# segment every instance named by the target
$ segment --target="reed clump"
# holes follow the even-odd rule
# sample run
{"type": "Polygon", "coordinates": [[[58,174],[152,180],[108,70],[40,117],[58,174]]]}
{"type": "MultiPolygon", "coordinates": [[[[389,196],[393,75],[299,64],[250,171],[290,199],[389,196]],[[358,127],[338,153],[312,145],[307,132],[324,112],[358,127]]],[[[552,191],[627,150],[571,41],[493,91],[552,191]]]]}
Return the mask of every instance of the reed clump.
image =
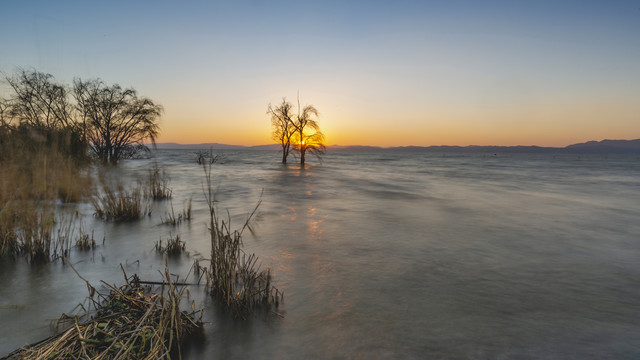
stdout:
{"type": "Polygon", "coordinates": [[[10,210],[12,217],[1,219],[0,237],[1,255],[5,257],[26,256],[29,262],[33,264],[45,263],[59,258],[69,253],[76,229],[75,224],[79,214],[75,212],[71,214],[62,213],[56,217],[54,205],[48,202],[27,204],[21,203],[24,208],[10,210]]]}
{"type": "Polygon", "coordinates": [[[89,162],[86,153],[86,148],[78,138],[78,134],[69,129],[44,128],[36,126],[3,124],[0,128],[0,258],[27,255],[32,262],[51,261],[62,254],[61,247],[67,248],[58,242],[66,235],[54,233],[56,203],[60,201],[66,203],[78,202],[92,194],[94,188],[88,169],[89,162]]]}
{"type": "Polygon", "coordinates": [[[157,242],[155,246],[156,252],[170,256],[174,256],[182,254],[186,248],[186,243],[180,239],[179,233],[174,236],[170,236],[166,239],[166,243],[164,245],[161,239],[157,242]]]}
{"type": "Polygon", "coordinates": [[[153,287],[145,284],[135,275],[128,277],[124,285],[117,287],[102,282],[109,290],[109,294],[101,294],[87,282],[90,293],[88,299],[90,303],[85,314],[74,316],[65,315],[59,320],[59,324],[67,325],[66,330],[41,342],[15,351],[7,356],[7,360],[25,359],[163,359],[180,358],[181,346],[186,337],[202,328],[202,322],[195,318],[200,311],[181,311],[180,304],[185,292],[185,286],[177,287],[177,281],[173,281],[166,266],[161,286],[153,287]]]}
{"type": "Polygon", "coordinates": [[[141,218],[145,213],[150,214],[150,207],[143,206],[142,198],[143,198],[141,189],[138,187],[128,190],[124,188],[120,183],[115,190],[103,183],[101,194],[92,197],[92,203],[94,207],[96,217],[109,221],[121,222],[137,220],[141,218]]]}
{"type": "Polygon", "coordinates": [[[149,171],[144,188],[144,193],[145,197],[150,199],[157,200],[170,199],[172,196],[172,190],[169,186],[170,180],[168,176],[164,167],[162,168],[158,167],[157,163],[154,163],[153,167],[149,171]]]}
{"type": "Polygon", "coordinates": [[[248,254],[243,251],[242,237],[245,229],[250,229],[250,223],[260,204],[258,203],[243,225],[239,230],[231,230],[231,224],[230,216],[225,220],[219,217],[215,205],[215,194],[212,189],[211,166],[204,166],[206,183],[204,187],[204,191],[210,214],[209,228],[211,247],[210,259],[208,268],[199,266],[198,270],[203,272],[212,296],[233,312],[236,316],[244,317],[257,308],[272,309],[273,305],[277,309],[284,296],[272,283],[270,269],[260,270],[259,258],[254,254],[248,254]]]}
{"type": "MultiPolygon", "coordinates": [[[[91,234],[87,233],[84,229],[81,222],[78,228],[78,236],[75,242],[75,247],[80,250],[89,250],[94,249],[98,246],[94,238],[94,233],[92,229],[91,234]]],[[[103,241],[104,244],[104,238],[103,241]]]]}

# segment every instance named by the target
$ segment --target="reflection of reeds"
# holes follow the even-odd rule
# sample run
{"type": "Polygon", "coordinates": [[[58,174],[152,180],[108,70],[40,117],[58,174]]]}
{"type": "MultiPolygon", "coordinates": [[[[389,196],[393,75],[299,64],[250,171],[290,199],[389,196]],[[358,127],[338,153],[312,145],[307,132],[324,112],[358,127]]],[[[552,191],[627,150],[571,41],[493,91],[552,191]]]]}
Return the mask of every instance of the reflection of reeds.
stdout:
{"type": "Polygon", "coordinates": [[[94,207],[96,216],[105,220],[118,222],[136,220],[140,218],[149,209],[143,209],[142,198],[142,193],[139,187],[129,190],[125,190],[123,186],[119,185],[117,191],[103,183],[101,195],[92,196],[92,203],[94,207]]]}
{"type": "Polygon", "coordinates": [[[206,183],[204,190],[210,213],[210,222],[209,226],[211,246],[211,255],[209,269],[203,268],[207,283],[211,288],[211,294],[237,315],[242,317],[257,307],[262,306],[269,308],[273,305],[278,306],[283,296],[271,283],[270,269],[259,271],[258,257],[254,254],[246,254],[242,249],[242,235],[244,230],[248,228],[251,220],[261,202],[259,202],[240,230],[231,230],[229,216],[226,221],[218,217],[215,206],[215,194],[212,189],[211,166],[204,166],[206,183]]]}
{"type": "Polygon", "coordinates": [[[186,336],[201,328],[201,322],[195,318],[197,312],[180,311],[180,303],[184,295],[185,287],[178,288],[170,276],[168,269],[165,265],[163,284],[155,293],[150,286],[143,286],[136,275],[126,278],[127,283],[118,288],[103,282],[109,289],[109,294],[101,294],[87,282],[90,293],[90,305],[97,310],[78,316],[71,317],[64,315],[58,323],[67,324],[67,330],[34,345],[20,349],[8,355],[5,359],[163,359],[180,358],[180,348],[186,336]]]}

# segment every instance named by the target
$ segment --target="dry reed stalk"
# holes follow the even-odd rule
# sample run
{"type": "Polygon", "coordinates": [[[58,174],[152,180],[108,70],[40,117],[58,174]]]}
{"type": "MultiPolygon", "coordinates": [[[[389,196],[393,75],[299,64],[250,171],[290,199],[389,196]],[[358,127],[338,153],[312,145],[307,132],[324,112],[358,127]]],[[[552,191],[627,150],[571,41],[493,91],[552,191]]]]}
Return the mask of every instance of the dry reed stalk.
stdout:
{"type": "Polygon", "coordinates": [[[242,241],[243,231],[250,227],[250,223],[261,202],[260,200],[240,230],[231,230],[229,214],[226,221],[218,217],[215,205],[215,193],[212,186],[211,165],[203,165],[205,176],[205,182],[203,190],[208,205],[210,216],[209,226],[211,249],[209,268],[203,268],[198,265],[198,269],[203,271],[212,295],[220,301],[226,307],[232,310],[236,316],[244,317],[254,309],[258,307],[270,309],[273,304],[277,308],[284,295],[271,285],[271,275],[269,269],[261,271],[257,256],[253,254],[247,254],[242,249],[242,241]]]}
{"type": "Polygon", "coordinates": [[[144,191],[144,196],[151,199],[156,200],[170,199],[172,196],[172,190],[169,186],[170,180],[168,176],[164,167],[161,170],[155,162],[153,166],[149,171],[148,177],[146,182],[143,187],[144,191]]]}
{"type": "Polygon", "coordinates": [[[7,356],[6,360],[23,359],[106,359],[169,359],[173,357],[182,358],[180,353],[182,341],[191,333],[201,328],[202,324],[196,317],[198,311],[187,312],[180,310],[180,301],[184,296],[185,286],[177,287],[170,275],[166,261],[162,284],[154,293],[151,286],[142,285],[137,276],[125,277],[126,281],[125,285],[117,287],[102,282],[109,290],[109,294],[100,294],[87,282],[90,292],[90,300],[97,311],[73,317],[63,316],[60,321],[72,322],[71,326],[60,334],[44,340],[38,343],[15,351],[7,356]]]}
{"type": "Polygon", "coordinates": [[[161,224],[166,225],[178,226],[184,221],[191,221],[191,216],[192,200],[193,199],[189,198],[184,207],[182,211],[176,215],[171,201],[170,205],[171,213],[165,213],[165,217],[161,217],[161,224]]]}
{"type": "Polygon", "coordinates": [[[180,240],[179,233],[174,237],[170,236],[166,241],[166,245],[164,247],[161,240],[158,241],[155,246],[156,252],[163,254],[169,255],[170,256],[174,256],[179,255],[185,251],[186,245],[184,241],[180,240]]]}
{"type": "Polygon", "coordinates": [[[130,190],[126,190],[120,184],[115,191],[107,185],[103,184],[102,189],[102,194],[92,197],[92,203],[94,207],[96,216],[105,220],[118,222],[136,220],[149,211],[148,209],[143,209],[142,200],[142,193],[139,187],[130,190]]]}

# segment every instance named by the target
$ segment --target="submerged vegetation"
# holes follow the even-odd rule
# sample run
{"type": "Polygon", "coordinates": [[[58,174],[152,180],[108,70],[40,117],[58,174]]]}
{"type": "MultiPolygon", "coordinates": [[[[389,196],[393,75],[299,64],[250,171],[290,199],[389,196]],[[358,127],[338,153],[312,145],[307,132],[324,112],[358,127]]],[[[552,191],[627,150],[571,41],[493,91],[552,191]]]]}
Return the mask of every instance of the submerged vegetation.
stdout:
{"type": "Polygon", "coordinates": [[[53,76],[33,70],[20,70],[11,76],[5,76],[4,80],[9,89],[8,96],[0,98],[0,191],[0,258],[24,254],[33,262],[45,262],[56,258],[69,248],[68,239],[71,235],[60,232],[55,214],[58,201],[77,204],[90,196],[97,205],[96,212],[102,217],[113,219],[132,219],[137,207],[136,194],[105,192],[102,197],[91,196],[95,191],[90,174],[91,154],[105,162],[115,163],[141,146],[146,139],[154,140],[158,130],[157,119],[162,109],[149,99],[137,97],[133,89],[122,90],[118,85],[108,86],[99,80],[76,80],[72,88],[55,80],[53,76]]]}
{"type": "Polygon", "coordinates": [[[158,163],[154,163],[152,168],[149,171],[146,183],[144,185],[144,193],[145,197],[150,199],[157,200],[170,199],[172,196],[172,190],[169,186],[170,180],[166,172],[165,168],[159,168],[157,164],[158,163]]]}
{"type": "Polygon", "coordinates": [[[170,213],[166,213],[164,217],[161,217],[161,224],[176,226],[180,225],[184,221],[191,221],[192,211],[192,200],[190,197],[185,204],[184,210],[176,215],[172,202],[170,206],[171,211],[170,213]]]}
{"type": "Polygon", "coordinates": [[[179,233],[174,236],[170,236],[166,240],[165,246],[162,241],[163,240],[159,240],[156,244],[155,248],[157,253],[165,254],[170,256],[174,256],[182,254],[186,248],[186,243],[180,239],[179,233]]]}
{"type": "Polygon", "coordinates": [[[61,230],[56,231],[56,225],[61,226],[59,217],[56,221],[56,203],[76,203],[89,196],[92,190],[92,181],[88,170],[89,160],[82,152],[83,147],[73,130],[52,128],[24,124],[13,126],[4,122],[0,129],[0,258],[25,254],[32,262],[45,262],[58,257],[68,247],[62,243],[69,234],[63,234],[61,230]]]}
{"type": "MultiPolygon", "coordinates": [[[[148,150],[144,144],[145,139],[154,140],[158,132],[156,120],[163,108],[148,99],[137,97],[134,90],[123,90],[118,85],[108,86],[99,80],[86,81],[76,80],[72,89],[55,81],[52,76],[34,71],[20,70],[15,76],[5,78],[14,92],[8,99],[0,98],[0,260],[22,256],[33,264],[44,263],[69,256],[71,249],[90,250],[96,247],[93,230],[87,231],[74,204],[91,202],[96,218],[113,222],[134,221],[151,214],[151,202],[173,198],[168,172],[154,163],[147,176],[129,189],[118,181],[107,181],[102,175],[106,166],[148,150]]],[[[201,326],[194,318],[195,313],[182,312],[179,307],[185,288],[177,289],[166,267],[161,289],[155,293],[136,277],[126,278],[126,284],[119,288],[104,283],[110,294],[101,294],[88,283],[91,305],[85,314],[69,317],[66,330],[46,340],[8,355],[7,359],[64,359],[87,358],[114,359],[165,359],[180,354],[180,345],[185,336],[201,326]]],[[[283,298],[283,293],[273,286],[270,269],[261,270],[258,257],[243,250],[243,233],[250,225],[260,202],[239,230],[232,230],[230,214],[226,220],[218,215],[212,188],[211,167],[219,158],[210,151],[197,153],[197,162],[205,168],[204,196],[210,212],[209,231],[211,250],[207,266],[195,266],[196,270],[206,278],[208,290],[219,303],[239,317],[244,317],[256,308],[277,309],[283,298]]],[[[177,234],[156,242],[156,251],[166,256],[176,256],[186,251],[186,242],[177,234]]],[[[171,212],[160,218],[162,223],[177,226],[192,219],[192,199],[189,198],[177,214],[169,201],[171,212]]],[[[304,164],[304,149],[301,153],[304,164]]]]}
{"type": "Polygon", "coordinates": [[[272,138],[280,144],[282,148],[282,163],[286,165],[289,154],[292,150],[299,155],[301,167],[305,165],[307,151],[320,159],[325,152],[326,148],[324,144],[324,135],[320,129],[317,119],[320,116],[318,110],[312,105],[306,105],[301,108],[299,98],[298,100],[297,113],[293,113],[293,105],[283,97],[282,103],[277,106],[268,105],[267,114],[271,116],[272,130],[272,138]]]}
{"type": "Polygon", "coordinates": [[[122,185],[118,185],[115,191],[106,184],[103,184],[100,195],[92,196],[92,203],[94,207],[96,217],[109,221],[116,221],[116,222],[137,220],[145,213],[150,211],[148,207],[143,207],[142,199],[143,201],[142,190],[138,187],[129,190],[125,189],[122,185]]]}
{"type": "Polygon", "coordinates": [[[212,187],[211,166],[203,166],[205,173],[204,193],[208,205],[210,217],[209,222],[209,228],[211,247],[209,266],[201,268],[206,277],[207,283],[210,287],[212,296],[233,312],[236,316],[243,317],[250,313],[254,308],[261,307],[268,309],[273,305],[277,308],[283,299],[283,293],[273,286],[269,269],[260,271],[260,265],[256,254],[248,254],[243,251],[242,237],[245,229],[250,229],[250,223],[260,204],[258,203],[243,225],[239,230],[232,230],[230,216],[226,221],[219,216],[215,204],[215,193],[212,187]]]}

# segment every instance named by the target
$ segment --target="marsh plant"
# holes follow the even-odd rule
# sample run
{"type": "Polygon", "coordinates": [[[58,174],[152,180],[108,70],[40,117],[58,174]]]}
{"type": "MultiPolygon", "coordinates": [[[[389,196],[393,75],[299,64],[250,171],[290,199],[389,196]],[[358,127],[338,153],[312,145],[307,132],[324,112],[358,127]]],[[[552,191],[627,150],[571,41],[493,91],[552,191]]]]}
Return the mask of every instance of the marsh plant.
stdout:
{"type": "Polygon", "coordinates": [[[243,251],[242,237],[245,229],[250,229],[250,223],[260,204],[258,203],[243,225],[239,230],[232,230],[230,216],[226,220],[219,217],[215,204],[215,194],[213,190],[210,165],[204,165],[205,177],[204,194],[207,201],[210,215],[209,228],[211,247],[211,255],[208,268],[202,268],[211,291],[212,296],[237,315],[243,317],[257,307],[263,307],[269,310],[273,304],[277,308],[284,295],[273,286],[269,268],[261,271],[257,256],[253,254],[248,254],[243,251]]]}
{"type": "Polygon", "coordinates": [[[174,236],[169,236],[166,240],[166,244],[165,242],[164,246],[161,238],[158,242],[157,241],[155,246],[156,252],[170,256],[174,256],[182,254],[186,248],[186,243],[180,239],[179,233],[174,236]]]}
{"type": "Polygon", "coordinates": [[[169,186],[170,180],[168,175],[164,167],[160,168],[155,162],[153,166],[149,171],[146,183],[143,186],[145,198],[156,200],[160,200],[169,199],[172,197],[172,190],[169,186]]]}
{"type": "Polygon", "coordinates": [[[150,214],[150,207],[143,203],[142,190],[138,187],[127,190],[120,183],[115,190],[103,183],[100,195],[97,195],[92,198],[92,203],[94,207],[96,217],[109,221],[121,222],[126,221],[131,221],[140,219],[145,214],[150,214]]]}
{"type": "MultiPolygon", "coordinates": [[[[78,235],[75,242],[75,247],[80,250],[88,250],[96,248],[97,244],[94,238],[94,233],[93,229],[90,234],[86,232],[82,222],[78,227],[78,235]]],[[[105,239],[103,237],[103,244],[105,239]]]]}
{"type": "Polygon", "coordinates": [[[4,359],[125,359],[181,359],[181,346],[188,335],[202,329],[202,322],[197,316],[201,311],[183,311],[180,307],[182,300],[186,298],[186,287],[178,285],[179,279],[172,280],[166,264],[161,286],[152,287],[139,279],[137,275],[129,277],[125,276],[126,283],[119,287],[102,283],[108,292],[101,292],[86,281],[89,292],[86,303],[80,307],[85,311],[75,316],[63,315],[57,322],[57,328],[62,328],[61,332],[35,344],[21,348],[7,355],[4,359]]]}
{"type": "Polygon", "coordinates": [[[170,206],[171,211],[170,213],[166,213],[164,217],[161,217],[161,224],[176,226],[180,225],[184,221],[190,221],[191,219],[192,200],[193,199],[189,198],[184,207],[182,211],[176,215],[172,202],[170,206]]]}

